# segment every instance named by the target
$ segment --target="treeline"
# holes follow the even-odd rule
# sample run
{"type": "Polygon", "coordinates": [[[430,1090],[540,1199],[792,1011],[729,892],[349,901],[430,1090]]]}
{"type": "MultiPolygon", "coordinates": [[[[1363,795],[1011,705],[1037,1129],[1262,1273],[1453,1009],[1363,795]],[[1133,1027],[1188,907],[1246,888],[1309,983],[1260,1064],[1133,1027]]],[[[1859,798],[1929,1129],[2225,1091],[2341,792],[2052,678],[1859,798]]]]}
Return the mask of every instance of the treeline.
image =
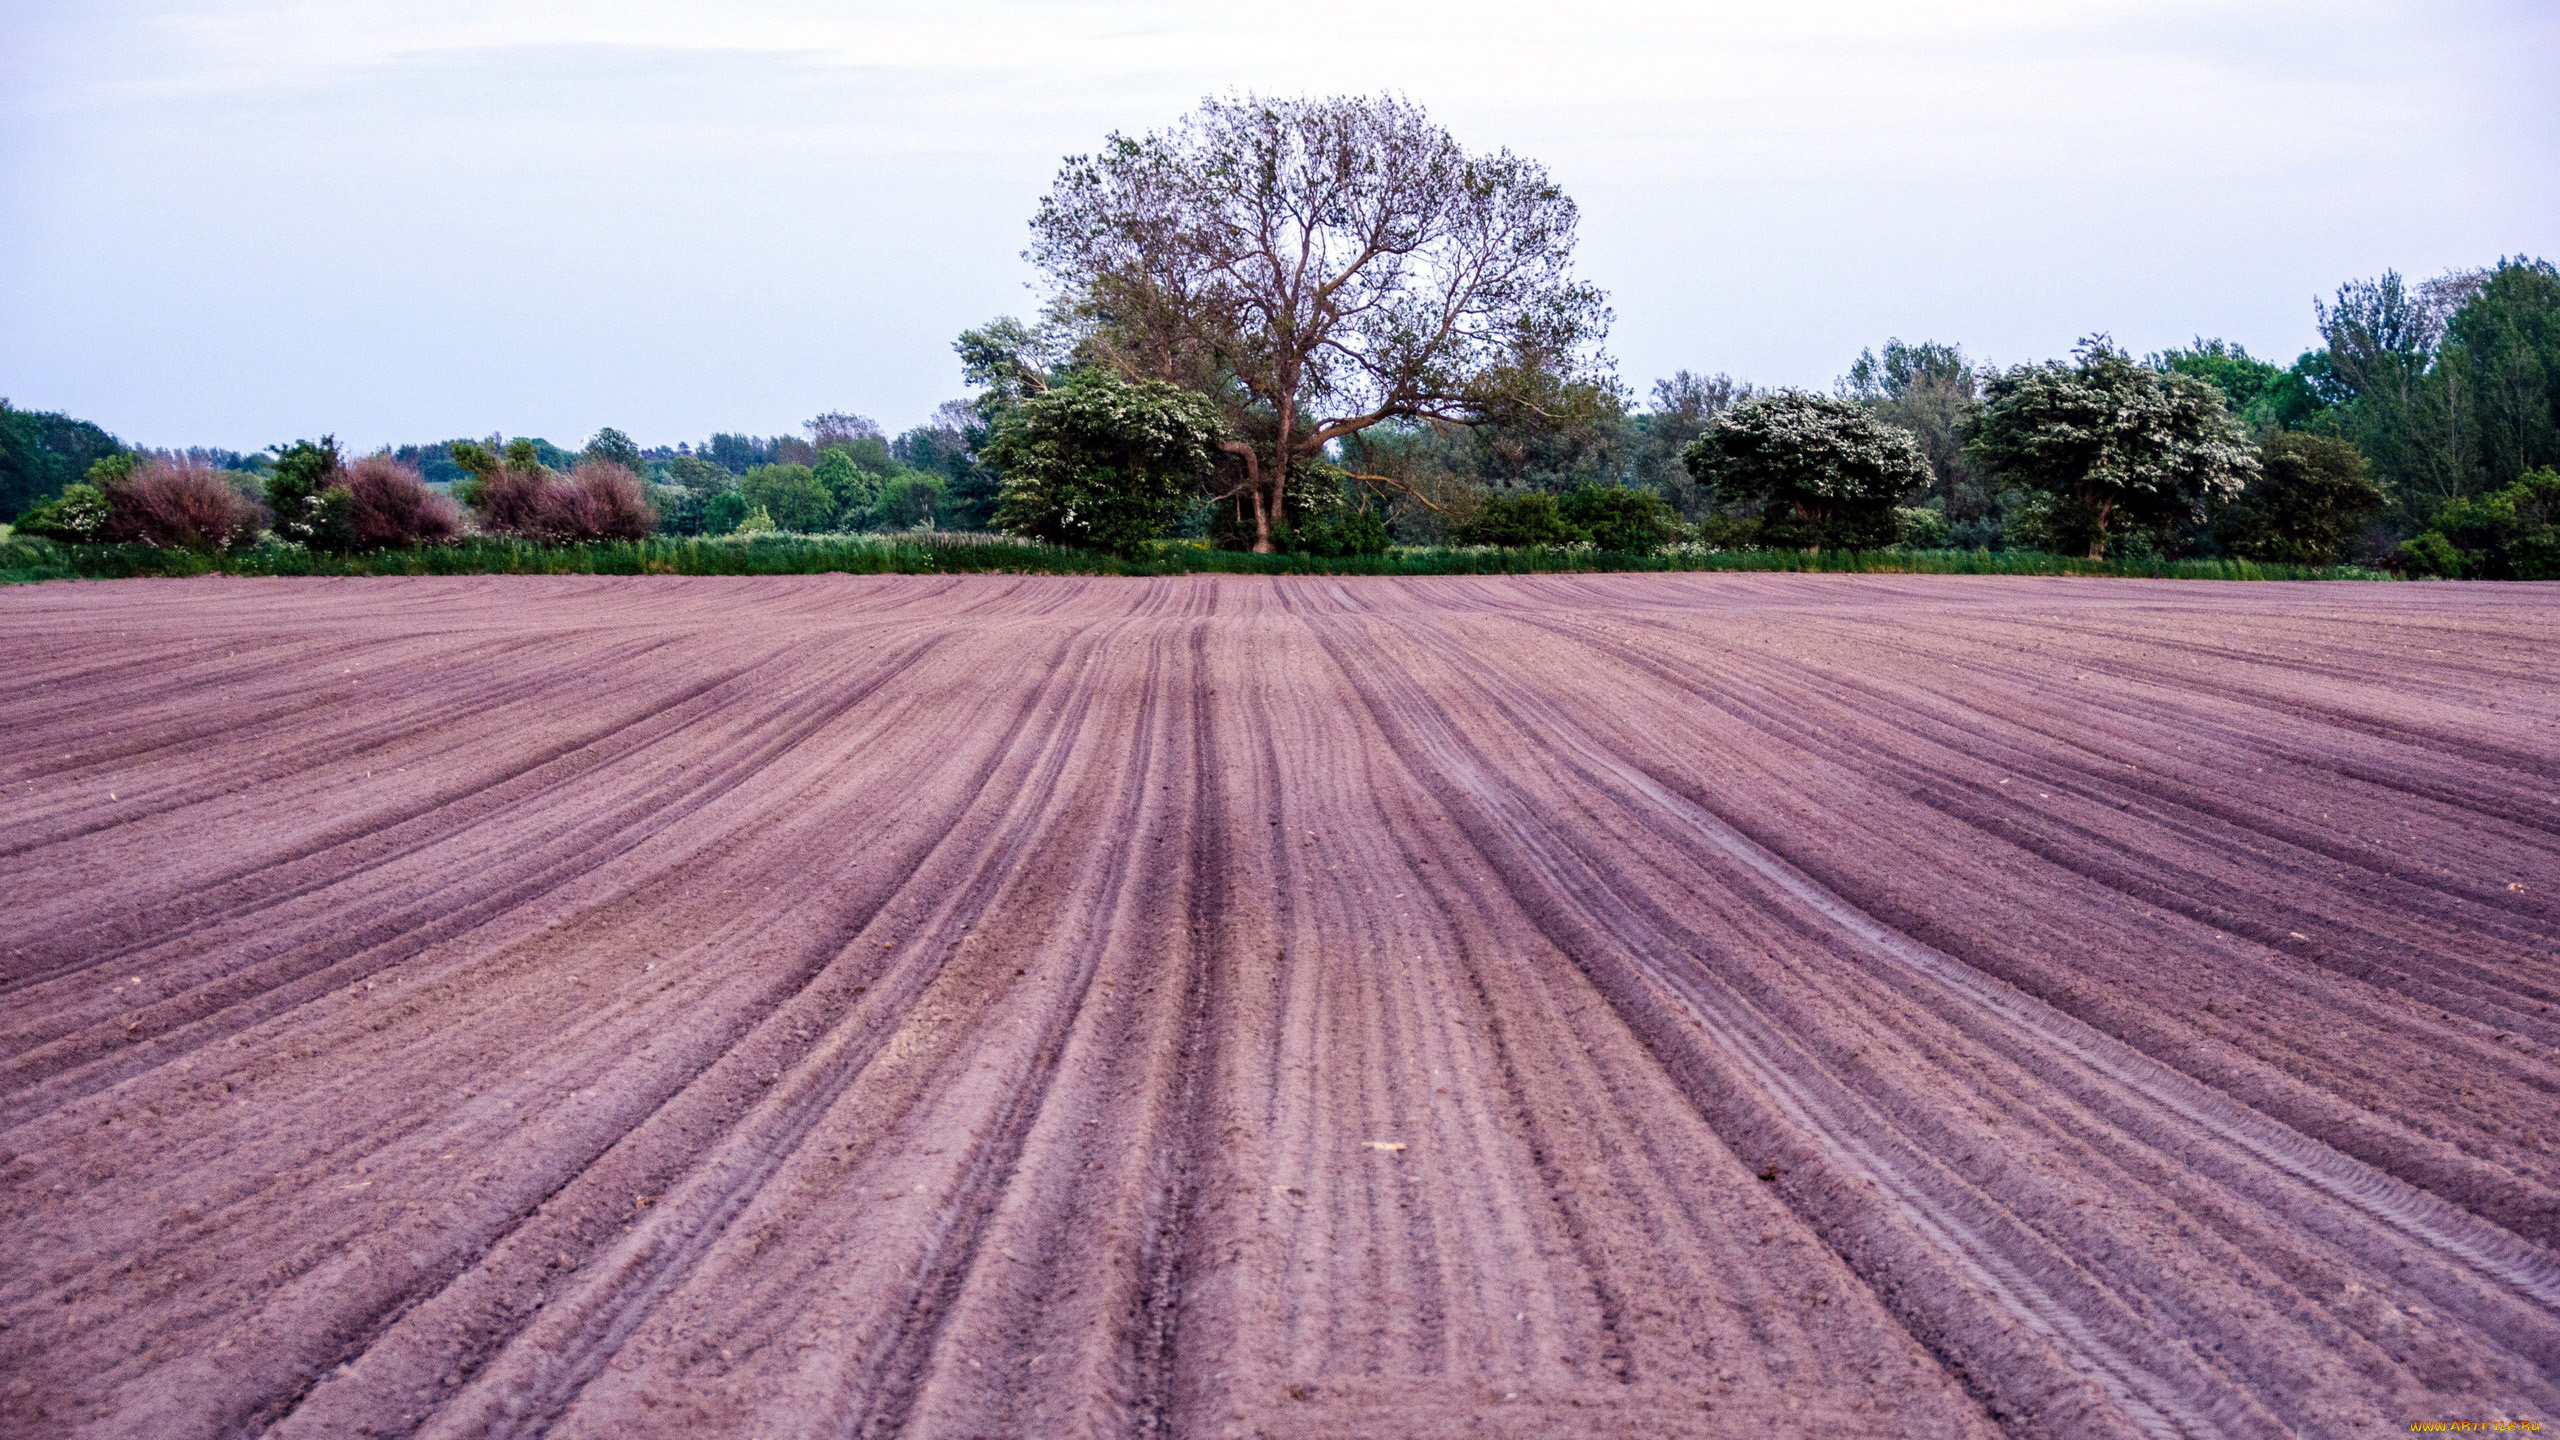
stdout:
{"type": "Polygon", "coordinates": [[[1484,531],[1487,508],[1513,533],[1554,536],[1538,502],[1507,499],[1604,487],[1653,492],[1705,543],[1722,547],[1886,544],[2173,559],[2224,556],[2279,563],[2389,565],[2420,574],[2555,577],[2553,467],[2560,464],[2560,273],[2541,259],[2517,259],[2415,285],[2394,274],[2346,284],[2313,311],[2323,343],[2282,366],[2215,338],[2134,361],[2098,336],[2070,361],[2004,369],[1979,362],[1953,344],[1891,342],[1861,354],[1828,395],[1766,390],[1727,376],[1682,372],[1653,385],[1648,407],[1604,402],[1580,422],[1547,427],[1379,425],[1343,448],[1350,469],[1384,474],[1392,527],[1400,537],[1457,539],[1484,531]],[[1855,454],[1889,444],[1854,424],[1861,414],[1908,438],[1917,455],[1855,454]]]}
{"type": "Polygon", "coordinates": [[[262,541],[336,552],[439,543],[476,532],[558,543],[759,532],[846,533],[887,530],[985,529],[997,482],[976,456],[984,428],[975,411],[959,402],[893,440],[862,416],[830,411],[809,421],[807,436],[718,434],[702,444],[644,449],[610,426],[574,452],[535,436],[398,445],[362,457],[343,455],[333,437],[290,442],[253,455],[219,449],[151,450],[125,447],[96,425],[59,415],[16,411],[0,401],[0,473],[17,533],[55,541],[223,550],[262,541]]]}
{"type": "Polygon", "coordinates": [[[1320,557],[1377,555],[1394,546],[1584,547],[1637,555],[1677,544],[1705,550],[1942,549],[2055,553],[2136,563],[2217,558],[2317,567],[2347,562],[2423,575],[2560,578],[2560,271],[2536,258],[2411,284],[2396,274],[2346,284],[2313,308],[2322,344],[2282,367],[2218,339],[2135,359],[2097,336],[2067,360],[1996,368],[1948,344],[1893,341],[1861,354],[1827,394],[1684,372],[1655,383],[1642,406],[1605,381],[1463,424],[1402,417],[1348,434],[1295,463],[1292,483],[1258,531],[1215,405],[1191,387],[1128,377],[1071,336],[1006,321],[966,333],[957,347],[977,394],[892,439],[862,416],[830,411],[794,435],[716,434],[701,443],[644,448],[610,427],[573,452],[534,437],[439,441],[350,458],[324,437],[258,452],[135,450],[90,422],[0,405],[0,519],[52,540],[220,548],[266,541],[339,551],[439,542],[476,532],[563,543],[669,535],[990,530],[1133,557],[1167,538],[1320,557]]]}

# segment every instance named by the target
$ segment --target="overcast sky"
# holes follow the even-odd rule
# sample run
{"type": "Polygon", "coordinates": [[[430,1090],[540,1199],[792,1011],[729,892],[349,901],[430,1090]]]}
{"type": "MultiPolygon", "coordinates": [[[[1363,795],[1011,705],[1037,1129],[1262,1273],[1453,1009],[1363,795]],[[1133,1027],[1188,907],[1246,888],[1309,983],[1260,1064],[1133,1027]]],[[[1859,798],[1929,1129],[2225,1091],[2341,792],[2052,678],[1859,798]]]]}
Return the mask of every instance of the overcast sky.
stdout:
{"type": "Polygon", "coordinates": [[[1826,387],[1867,344],[1929,337],[2005,363],[2047,357],[2102,329],[2139,352],[2218,333],[2286,361],[2312,340],[2312,297],[2390,266],[2417,277],[2560,244],[2560,5],[2548,0],[1835,0],[1204,4],[986,0],[360,4],[187,0],[7,0],[0,33],[0,396],[93,419],[137,444],[255,447],[328,430],[357,445],[503,431],[573,443],[610,423],[653,445],[730,429],[772,433],[841,407],[899,429],[963,390],[949,341],[966,324],[1032,309],[1024,224],[1063,155],[1168,122],[1207,92],[1403,92],[1474,148],[1507,147],[1543,161],[1582,206],[1582,271],[1612,293],[1619,372],[1639,392],[1676,367],[1826,387]]]}

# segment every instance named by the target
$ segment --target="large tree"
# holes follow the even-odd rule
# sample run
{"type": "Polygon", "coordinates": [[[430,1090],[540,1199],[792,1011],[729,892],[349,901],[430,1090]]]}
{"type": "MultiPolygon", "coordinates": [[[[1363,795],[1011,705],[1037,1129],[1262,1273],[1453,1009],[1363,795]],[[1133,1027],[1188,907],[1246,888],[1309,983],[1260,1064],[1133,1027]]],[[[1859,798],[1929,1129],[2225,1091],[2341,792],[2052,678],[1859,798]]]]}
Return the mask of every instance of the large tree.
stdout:
{"type": "Polygon", "coordinates": [[[1081,360],[1196,391],[1220,405],[1224,488],[1251,506],[1258,552],[1270,550],[1272,526],[1283,518],[1291,469],[1345,436],[1397,419],[1465,425],[1549,418],[1613,395],[1596,350],[1609,318],[1601,293],[1571,275],[1577,209],[1540,166],[1506,151],[1471,155],[1417,106],[1394,98],[1240,98],[1211,99],[1169,129],[1136,137],[1114,134],[1097,154],[1069,158],[1034,219],[1030,256],[1058,287],[1051,315],[1073,333],[1081,360]]]}
{"type": "Polygon", "coordinates": [[[1894,508],[1930,482],[1931,472],[1919,442],[1905,429],[1883,422],[1855,401],[1797,391],[1783,391],[1746,400],[1719,413],[1683,454],[1688,470],[1723,503],[1765,506],[1765,522],[1772,537],[1801,542],[1817,553],[1826,543],[1851,548],[1879,547],[1894,541],[1894,508]]]}
{"type": "Polygon", "coordinates": [[[2070,512],[2061,521],[2086,538],[2088,559],[2102,560],[2109,534],[2130,524],[2159,525],[2197,520],[2238,494],[2259,471],[2258,460],[2215,384],[2192,375],[2163,371],[2136,362],[2102,335],[2082,342],[2073,361],[2014,367],[1987,379],[1984,400],[1971,428],[1973,455],[1993,475],[2018,488],[2047,495],[2070,512]]]}

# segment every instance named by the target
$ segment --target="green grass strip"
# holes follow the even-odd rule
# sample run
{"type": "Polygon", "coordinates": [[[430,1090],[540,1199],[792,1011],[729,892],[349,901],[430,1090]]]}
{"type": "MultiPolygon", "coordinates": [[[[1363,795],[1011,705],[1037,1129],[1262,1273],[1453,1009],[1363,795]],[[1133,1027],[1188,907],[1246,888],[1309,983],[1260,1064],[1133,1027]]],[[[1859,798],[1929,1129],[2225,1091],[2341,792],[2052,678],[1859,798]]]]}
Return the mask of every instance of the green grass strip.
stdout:
{"type": "Polygon", "coordinates": [[[1710,571],[1896,574],[2045,575],[2227,580],[2388,579],[2388,574],[2352,567],[2303,567],[2223,559],[2107,562],[2020,551],[1720,551],[1677,549],[1646,555],[1576,549],[1402,548],[1375,557],[1256,556],[1168,541],[1137,560],[1018,541],[906,536],[765,535],[748,538],[651,537],[640,541],[558,545],[482,536],[443,546],[338,555],[271,543],[217,554],[126,545],[68,546],[25,537],[0,538],[0,583],[221,574],[246,576],[551,575],[727,575],[1000,573],[1158,576],[1192,573],[1335,575],[1483,575],[1550,573],[1710,571]]]}

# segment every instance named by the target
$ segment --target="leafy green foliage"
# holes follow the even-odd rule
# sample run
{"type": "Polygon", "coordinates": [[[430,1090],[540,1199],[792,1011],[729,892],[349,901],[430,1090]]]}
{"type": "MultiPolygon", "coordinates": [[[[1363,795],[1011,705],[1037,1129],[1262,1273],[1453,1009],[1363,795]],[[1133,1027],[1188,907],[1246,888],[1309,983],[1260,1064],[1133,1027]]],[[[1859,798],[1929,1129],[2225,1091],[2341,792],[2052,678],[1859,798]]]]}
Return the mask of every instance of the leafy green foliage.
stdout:
{"type": "Polygon", "coordinates": [[[97,425],[58,413],[21,411],[0,400],[0,521],[11,521],[78,481],[99,461],[124,451],[120,443],[97,425]]]}
{"type": "Polygon", "coordinates": [[[945,503],[945,484],[939,476],[907,470],[882,484],[867,521],[867,528],[911,529],[935,526],[945,503]]]}
{"type": "Polygon", "coordinates": [[[2453,501],[2442,509],[2434,526],[2406,543],[2403,553],[2405,565],[2416,573],[2445,577],[2508,580],[2560,580],[2560,469],[2546,467],[2528,472],[2514,484],[2478,498],[2453,501]]]}
{"type": "Polygon", "coordinates": [[[1576,543],[1584,537],[1564,519],[1555,496],[1542,492],[1487,496],[1474,515],[1454,527],[1454,537],[1461,545],[1488,546],[1507,548],[1556,548],[1576,543]]]}
{"type": "Polygon", "coordinates": [[[1978,376],[1975,367],[1958,346],[1934,342],[1907,343],[1889,338],[1881,355],[1864,350],[1841,385],[1844,394],[1865,404],[1877,417],[1908,432],[1918,444],[1932,474],[1931,490],[1942,512],[1957,520],[1980,521],[1997,508],[1996,492],[1981,482],[1965,448],[1965,431],[1977,402],[1978,376]]]}
{"type": "Polygon", "coordinates": [[[667,476],[671,483],[700,491],[711,492],[734,488],[735,477],[719,466],[693,455],[680,455],[667,462],[667,476]]]}
{"type": "Polygon", "coordinates": [[[276,533],[283,539],[321,549],[345,551],[353,541],[348,525],[351,499],[345,487],[343,460],[333,435],[324,435],[317,441],[301,440],[277,448],[273,467],[265,479],[264,490],[276,533]]]}
{"type": "Polygon", "coordinates": [[[750,505],[764,509],[778,528],[790,531],[809,533],[831,530],[840,504],[810,465],[769,464],[751,468],[739,482],[739,491],[750,505]]]}
{"type": "Polygon", "coordinates": [[[773,529],[773,523],[769,514],[756,509],[744,495],[735,490],[712,492],[701,504],[701,533],[714,536],[727,534],[740,528],[751,512],[763,515],[763,529],[773,529]]]}
{"type": "Polygon", "coordinates": [[[1972,431],[1973,455],[1991,474],[2018,488],[2054,497],[2057,534],[2083,532],[2090,559],[2103,557],[2110,532],[2199,520],[2238,493],[2257,472],[2257,459],[2215,385],[2191,375],[2162,371],[2135,362],[2101,335],[2079,345],[2074,362],[2015,367],[1989,379],[1972,431]]]}
{"type": "Polygon", "coordinates": [[[2228,412],[2249,424],[2255,420],[2255,409],[2287,372],[2274,364],[2250,356],[2242,345],[2216,338],[2198,337],[2190,347],[2166,351],[2149,359],[2153,368],[2206,380],[2222,393],[2228,412]]]}
{"type": "Polygon", "coordinates": [[[1720,413],[1683,457],[1696,481],[1724,502],[1762,508],[1762,540],[1818,550],[1827,545],[1869,549],[1893,542],[1895,507],[1932,479],[1925,455],[1910,432],[1884,422],[1855,402],[1795,390],[1754,398],[1720,413]]]}
{"type": "Polygon", "coordinates": [[[1128,381],[1098,369],[1079,370],[1061,385],[1023,400],[1000,425],[987,450],[988,461],[1004,478],[995,522],[1002,528],[1048,542],[1132,555],[1166,533],[1183,503],[1212,471],[1220,418],[1205,398],[1162,381],[1128,381]]]}
{"type": "Polygon", "coordinates": [[[2262,446],[2260,473],[2215,523],[2215,536],[2225,552],[2245,559],[2309,565],[2331,565],[2344,558],[2367,524],[2390,500],[2362,455],[2343,439],[2309,434],[2275,434],[2262,446]]]}
{"type": "Polygon", "coordinates": [[[2507,260],[2490,272],[2447,322],[2442,364],[2457,365],[2477,401],[2478,471],[2484,487],[2506,488],[2534,469],[2560,465],[2560,270],[2546,260],[2507,260]]]}
{"type": "Polygon", "coordinates": [[[68,543],[90,543],[100,539],[112,510],[107,494],[100,486],[74,482],[53,498],[37,504],[16,522],[16,533],[68,543]]]}
{"type": "MultiPolygon", "coordinates": [[[[838,444],[821,451],[812,469],[813,476],[829,495],[838,514],[849,512],[858,517],[866,516],[878,504],[882,475],[881,466],[865,467],[857,462],[851,449],[838,444]]],[[[861,528],[858,522],[845,528],[861,528]]]]}
{"type": "Polygon", "coordinates": [[[1670,543],[1678,534],[1677,520],[1667,502],[1652,491],[1610,486],[1584,486],[1565,493],[1556,505],[1561,519],[1575,534],[1602,550],[1629,553],[1650,553],[1670,543]]]}
{"type": "Polygon", "coordinates": [[[603,427],[591,439],[580,458],[618,465],[635,474],[643,473],[647,465],[638,446],[625,432],[613,427],[603,427]]]}

